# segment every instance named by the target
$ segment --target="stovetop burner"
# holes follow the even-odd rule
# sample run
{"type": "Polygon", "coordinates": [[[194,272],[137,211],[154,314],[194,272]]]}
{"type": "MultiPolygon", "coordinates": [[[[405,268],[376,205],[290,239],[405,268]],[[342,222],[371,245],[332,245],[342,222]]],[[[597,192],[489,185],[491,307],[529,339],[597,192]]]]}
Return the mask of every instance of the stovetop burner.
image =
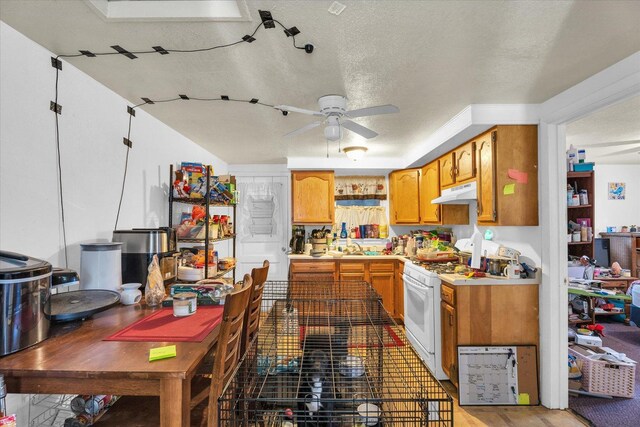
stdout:
{"type": "Polygon", "coordinates": [[[451,274],[455,272],[455,267],[461,264],[455,264],[450,262],[448,263],[443,263],[429,262],[417,260],[413,260],[413,263],[422,267],[426,270],[434,272],[438,274],[451,274]]]}

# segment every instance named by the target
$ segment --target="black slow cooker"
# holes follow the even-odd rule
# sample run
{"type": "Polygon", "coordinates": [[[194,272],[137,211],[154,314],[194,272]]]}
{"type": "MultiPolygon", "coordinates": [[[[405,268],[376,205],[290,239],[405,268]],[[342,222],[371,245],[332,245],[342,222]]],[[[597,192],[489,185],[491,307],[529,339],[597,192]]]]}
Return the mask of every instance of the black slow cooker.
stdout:
{"type": "Polygon", "coordinates": [[[45,261],[16,253],[4,251],[0,251],[0,318],[3,320],[0,325],[0,356],[4,356],[40,342],[47,338],[49,333],[49,321],[45,316],[45,310],[50,302],[49,298],[51,285],[52,265],[45,261]]]}

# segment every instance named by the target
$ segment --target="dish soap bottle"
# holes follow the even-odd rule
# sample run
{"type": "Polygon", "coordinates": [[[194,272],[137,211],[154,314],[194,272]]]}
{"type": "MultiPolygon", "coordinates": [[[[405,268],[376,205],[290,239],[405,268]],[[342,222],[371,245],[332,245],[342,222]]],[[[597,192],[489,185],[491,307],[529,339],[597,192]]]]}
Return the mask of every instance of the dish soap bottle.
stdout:
{"type": "Polygon", "coordinates": [[[348,236],[348,234],[346,226],[346,222],[342,222],[342,227],[341,231],[340,236],[342,239],[346,239],[348,236]]]}

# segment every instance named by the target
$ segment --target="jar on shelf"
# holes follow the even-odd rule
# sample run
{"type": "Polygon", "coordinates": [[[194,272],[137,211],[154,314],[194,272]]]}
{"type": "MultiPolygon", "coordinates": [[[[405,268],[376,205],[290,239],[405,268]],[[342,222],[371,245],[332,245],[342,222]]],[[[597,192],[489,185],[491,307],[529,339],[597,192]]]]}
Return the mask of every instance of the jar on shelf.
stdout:
{"type": "Polygon", "coordinates": [[[579,193],[579,199],[580,205],[587,205],[589,204],[588,199],[588,194],[586,189],[582,189],[579,193]]]}

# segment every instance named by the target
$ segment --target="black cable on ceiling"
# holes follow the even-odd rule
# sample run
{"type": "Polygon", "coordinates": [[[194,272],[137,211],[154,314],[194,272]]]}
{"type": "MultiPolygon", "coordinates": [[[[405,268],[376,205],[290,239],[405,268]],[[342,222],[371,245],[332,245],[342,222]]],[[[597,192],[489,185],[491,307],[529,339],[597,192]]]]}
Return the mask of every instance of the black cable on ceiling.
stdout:
{"type": "MultiPolygon", "coordinates": [[[[60,54],[55,57],[56,78],[55,83],[55,108],[58,108],[58,90],[59,72],[62,68],[59,58],[93,57],[102,56],[120,55],[124,54],[129,56],[159,53],[163,55],[170,53],[199,53],[229,47],[243,43],[253,43],[255,35],[261,27],[267,28],[264,21],[257,25],[252,33],[244,36],[241,40],[231,43],[203,48],[191,49],[165,49],[157,46],[158,49],[141,51],[127,51],[118,47],[120,51],[95,53],[88,51],[81,51],[77,54],[60,54]]],[[[185,98],[180,97],[164,100],[145,102],[131,107],[128,126],[127,139],[127,148],[121,193],[118,206],[114,229],[117,229],[126,182],[129,155],[131,148],[130,138],[132,119],[134,115],[135,108],[148,104],[171,102],[179,100],[186,100],[185,98]]],[[[58,117],[59,113],[55,111],[56,140],[60,200],[65,258],[65,265],[68,269],[68,262],[63,191],[58,117]]],[[[287,37],[291,37],[294,48],[304,50],[310,54],[313,50],[313,45],[310,49],[296,45],[295,35],[300,32],[294,27],[288,29],[278,20],[273,19],[269,21],[276,23],[283,28],[287,37]]],[[[251,103],[273,108],[273,105],[262,103],[256,99],[244,100],[219,97],[221,98],[187,98],[197,101],[225,101],[251,103]]]]}

